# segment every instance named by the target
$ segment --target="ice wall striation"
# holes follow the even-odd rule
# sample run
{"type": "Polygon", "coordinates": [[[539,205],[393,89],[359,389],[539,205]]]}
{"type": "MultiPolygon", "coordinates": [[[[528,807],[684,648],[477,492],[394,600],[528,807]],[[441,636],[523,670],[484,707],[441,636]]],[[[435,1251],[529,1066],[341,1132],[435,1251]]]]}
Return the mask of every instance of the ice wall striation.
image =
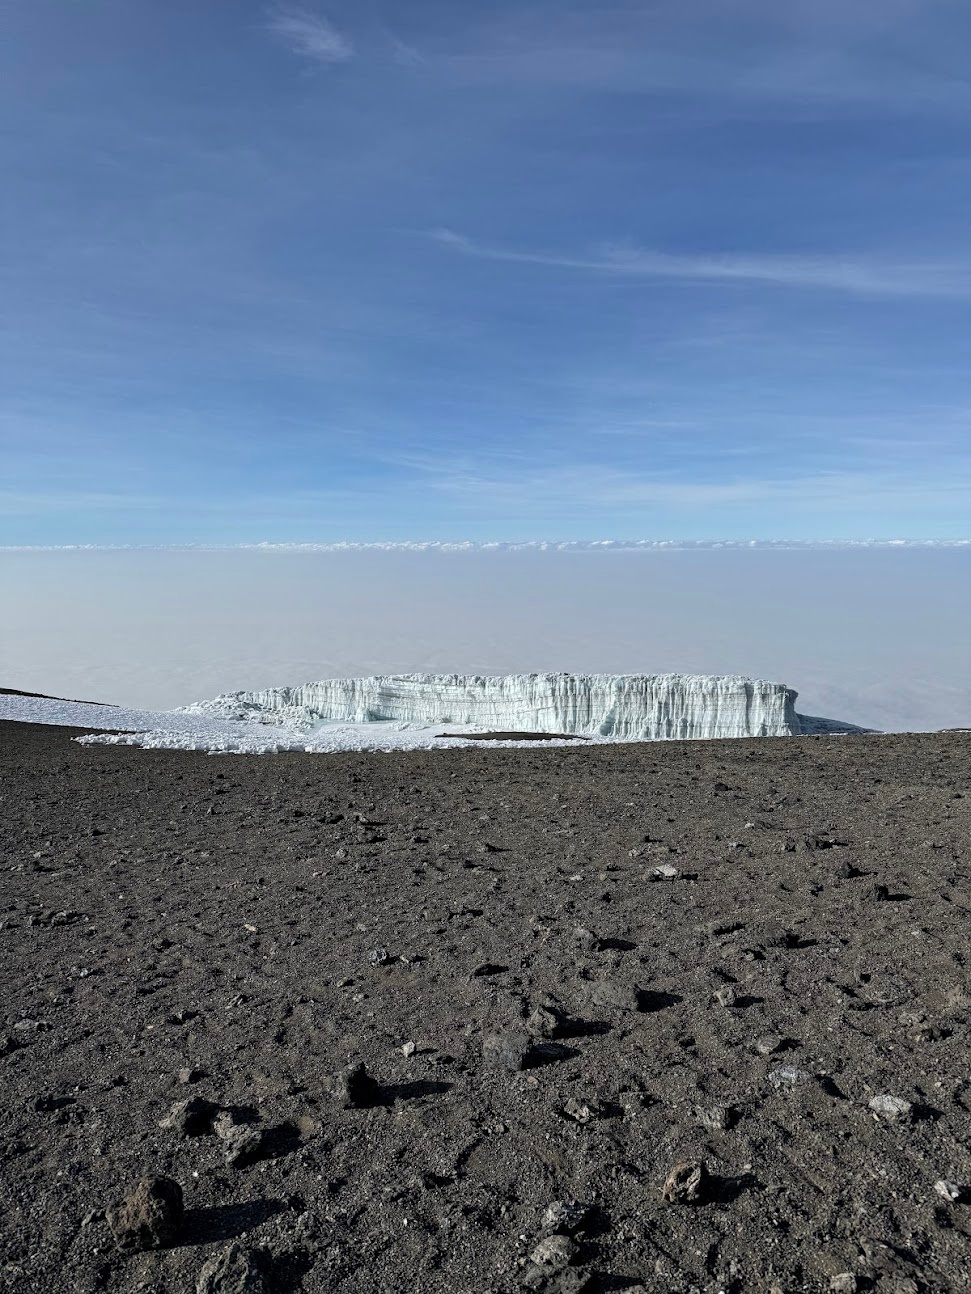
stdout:
{"type": "Polygon", "coordinates": [[[296,686],[228,694],[184,708],[189,713],[208,713],[224,718],[280,724],[307,730],[322,722],[450,724],[489,730],[565,733],[648,740],[797,735],[801,728],[794,707],[796,693],[783,684],[730,676],[679,675],[626,675],[545,673],[487,677],[480,676],[417,674],[328,680],[296,686]]]}

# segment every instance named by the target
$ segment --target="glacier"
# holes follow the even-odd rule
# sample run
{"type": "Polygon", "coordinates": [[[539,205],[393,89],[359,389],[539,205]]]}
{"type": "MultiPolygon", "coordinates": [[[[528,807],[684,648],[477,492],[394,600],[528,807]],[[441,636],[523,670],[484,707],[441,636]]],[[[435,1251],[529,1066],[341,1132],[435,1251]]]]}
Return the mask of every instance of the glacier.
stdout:
{"type": "Polygon", "coordinates": [[[328,723],[386,723],[460,725],[481,730],[533,733],[555,733],[630,740],[707,739],[798,735],[803,730],[795,710],[796,692],[784,684],[731,675],[530,673],[499,676],[444,674],[408,674],[330,679],[296,686],[234,692],[181,708],[181,712],[240,722],[273,724],[306,733],[328,723]]]}

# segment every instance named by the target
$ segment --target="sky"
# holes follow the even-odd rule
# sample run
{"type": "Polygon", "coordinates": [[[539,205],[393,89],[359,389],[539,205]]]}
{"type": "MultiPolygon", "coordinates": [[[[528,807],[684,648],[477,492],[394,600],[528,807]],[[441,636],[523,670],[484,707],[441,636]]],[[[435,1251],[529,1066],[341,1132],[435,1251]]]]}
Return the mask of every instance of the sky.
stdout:
{"type": "Polygon", "coordinates": [[[153,709],[174,707],[229,691],[296,684],[319,679],[410,672],[496,674],[534,671],[735,674],[783,682],[798,691],[797,711],[888,731],[971,726],[971,547],[915,549],[591,551],[391,551],[185,550],[0,552],[4,615],[0,617],[0,685],[61,696],[153,709]]]}
{"type": "Polygon", "coordinates": [[[224,0],[0,0],[0,545],[212,544],[471,539],[958,537],[969,534],[971,257],[969,127],[971,11],[965,0],[459,0],[332,0],[323,7],[224,0]]]}

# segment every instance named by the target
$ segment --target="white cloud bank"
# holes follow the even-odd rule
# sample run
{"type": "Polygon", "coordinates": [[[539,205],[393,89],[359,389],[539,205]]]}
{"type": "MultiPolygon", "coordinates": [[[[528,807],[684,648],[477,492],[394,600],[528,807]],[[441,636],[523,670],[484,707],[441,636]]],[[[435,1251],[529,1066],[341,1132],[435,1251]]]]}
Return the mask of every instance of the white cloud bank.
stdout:
{"type": "Polygon", "coordinates": [[[828,551],[870,549],[938,549],[971,548],[971,538],[951,539],[713,540],[545,540],[511,541],[439,540],[294,542],[265,542],[245,544],[183,544],[140,545],[136,544],[0,545],[0,552],[234,552],[430,552],[564,552],[568,553],[694,551],[828,551]]]}
{"type": "Polygon", "coordinates": [[[932,729],[971,724],[971,686],[967,645],[971,640],[971,544],[879,545],[563,545],[309,545],[223,549],[1,551],[0,686],[161,710],[236,690],[277,687],[320,679],[403,673],[511,674],[524,672],[737,674],[781,680],[798,691],[797,710],[881,730],[932,729]]]}

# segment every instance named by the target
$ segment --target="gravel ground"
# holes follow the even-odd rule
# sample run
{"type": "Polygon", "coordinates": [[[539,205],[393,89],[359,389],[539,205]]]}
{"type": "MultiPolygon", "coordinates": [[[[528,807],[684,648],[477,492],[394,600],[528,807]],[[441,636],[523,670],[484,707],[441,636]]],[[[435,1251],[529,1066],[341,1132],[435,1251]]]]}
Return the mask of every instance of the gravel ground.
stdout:
{"type": "Polygon", "coordinates": [[[971,1290],[971,980],[968,944],[971,733],[520,749],[223,757],[73,743],[72,730],[0,724],[3,812],[0,968],[5,986],[0,1011],[0,1288],[13,1294],[143,1290],[166,1294],[406,1294],[577,1294],[581,1291],[765,1292],[878,1290],[890,1294],[971,1290]]]}

